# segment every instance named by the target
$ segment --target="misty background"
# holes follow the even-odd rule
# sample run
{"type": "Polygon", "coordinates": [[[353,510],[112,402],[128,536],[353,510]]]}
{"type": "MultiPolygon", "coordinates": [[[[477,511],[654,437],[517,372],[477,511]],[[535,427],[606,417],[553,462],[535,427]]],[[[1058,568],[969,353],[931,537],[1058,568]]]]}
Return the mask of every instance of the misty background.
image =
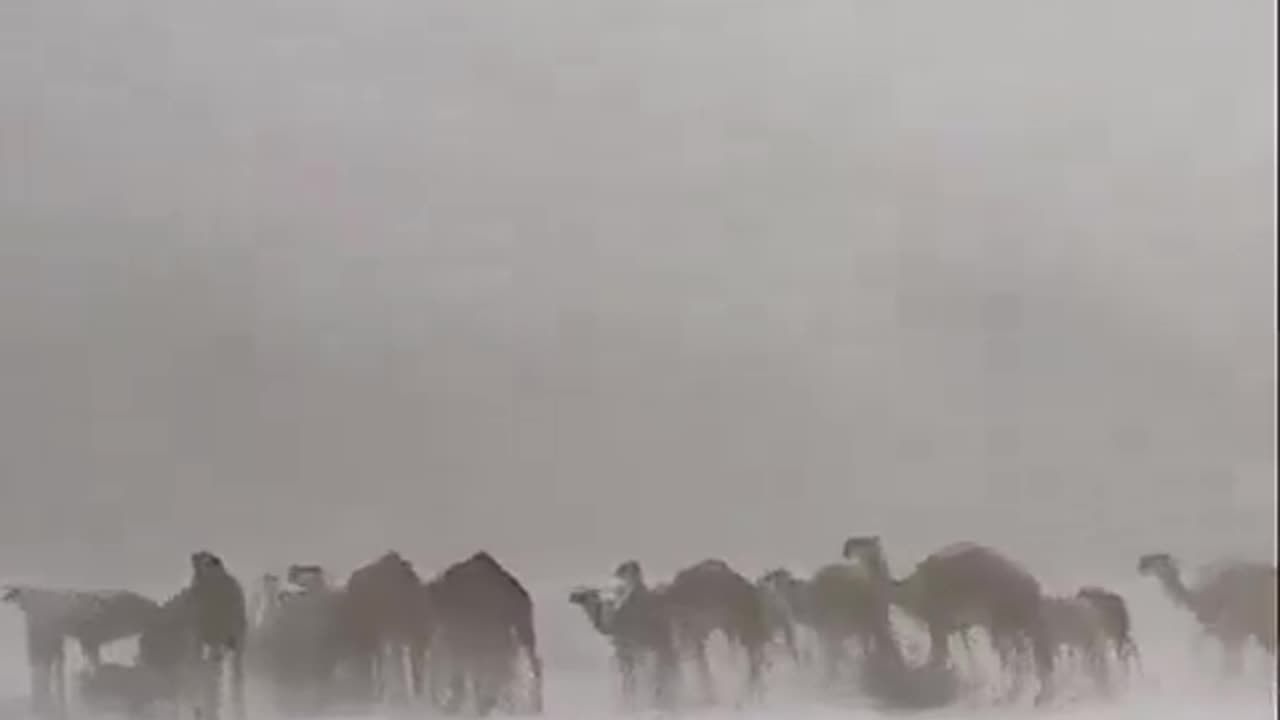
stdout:
{"type": "Polygon", "coordinates": [[[238,568],[306,561],[348,568],[394,546],[428,571],[483,546],[520,572],[606,571],[626,555],[667,567],[713,555],[750,566],[831,558],[849,532],[881,532],[897,566],[955,538],[993,543],[1039,568],[1086,564],[1127,574],[1138,552],[1165,548],[1199,561],[1227,551],[1269,556],[1275,524],[1275,3],[1262,0],[902,4],[720,0],[621,2],[359,2],[280,0],[243,4],[10,0],[0,11],[0,576],[37,575],[84,583],[185,574],[187,552],[209,546],[238,568]]]}

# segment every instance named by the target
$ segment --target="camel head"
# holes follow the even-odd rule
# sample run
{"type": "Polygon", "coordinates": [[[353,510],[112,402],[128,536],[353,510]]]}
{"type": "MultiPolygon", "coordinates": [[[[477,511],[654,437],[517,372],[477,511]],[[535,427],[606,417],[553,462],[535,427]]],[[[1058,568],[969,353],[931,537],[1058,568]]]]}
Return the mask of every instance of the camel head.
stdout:
{"type": "Polygon", "coordinates": [[[860,566],[865,570],[872,571],[880,569],[884,563],[883,545],[880,536],[875,535],[849,537],[843,544],[842,553],[843,558],[860,566]]]}
{"type": "Polygon", "coordinates": [[[1139,574],[1163,579],[1176,577],[1179,571],[1175,560],[1167,553],[1153,553],[1140,556],[1137,568],[1139,574]]]}
{"type": "Polygon", "coordinates": [[[766,573],[757,580],[756,585],[759,589],[776,598],[786,601],[791,601],[801,589],[804,583],[785,568],[777,568],[766,573]]]}
{"type": "Polygon", "coordinates": [[[262,591],[266,597],[273,598],[277,596],[280,590],[280,586],[281,582],[279,576],[273,573],[263,573],[260,583],[262,591]]]}
{"type": "Polygon", "coordinates": [[[305,590],[310,591],[324,588],[327,584],[326,573],[320,565],[308,565],[294,564],[288,568],[286,577],[289,583],[305,590]]]}
{"type": "Polygon", "coordinates": [[[878,555],[883,555],[882,539],[877,535],[868,535],[866,536],[851,536],[843,543],[842,556],[847,560],[859,560],[868,559],[878,555]]]}
{"type": "Polygon", "coordinates": [[[601,600],[601,593],[598,589],[589,587],[579,587],[570,592],[568,599],[571,604],[586,608],[600,604],[601,600]]]}
{"type": "Polygon", "coordinates": [[[194,578],[197,581],[212,577],[226,574],[226,570],[220,557],[209,551],[202,550],[192,553],[190,560],[194,578]]]}
{"type": "Polygon", "coordinates": [[[796,582],[796,579],[790,571],[784,568],[779,568],[770,571],[761,576],[757,581],[757,586],[763,588],[782,588],[790,586],[796,582]]]}
{"type": "Polygon", "coordinates": [[[638,561],[633,560],[629,560],[620,564],[616,569],[614,573],[614,577],[622,581],[627,588],[631,589],[644,586],[645,583],[642,569],[638,561]]]}
{"type": "Polygon", "coordinates": [[[569,602],[583,609],[593,626],[602,634],[609,635],[612,631],[613,617],[618,608],[618,599],[606,597],[606,591],[593,587],[577,587],[569,595],[569,602]]]}

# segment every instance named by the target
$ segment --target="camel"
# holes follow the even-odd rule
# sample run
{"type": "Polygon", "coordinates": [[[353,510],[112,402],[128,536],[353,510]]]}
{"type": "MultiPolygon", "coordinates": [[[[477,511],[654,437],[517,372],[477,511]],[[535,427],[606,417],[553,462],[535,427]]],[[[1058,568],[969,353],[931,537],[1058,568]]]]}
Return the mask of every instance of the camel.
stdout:
{"type": "MultiPolygon", "coordinates": [[[[764,653],[769,636],[764,604],[754,585],[721,560],[708,559],[681,570],[659,593],[673,621],[681,647],[693,656],[699,670],[707,700],[712,701],[715,695],[706,646],[711,634],[719,630],[730,643],[744,651],[748,662],[746,691],[748,696],[758,696],[761,690],[764,653]]],[[[640,571],[638,563],[625,563],[617,569],[617,577],[625,582],[634,582],[640,571]]]]}
{"type": "Polygon", "coordinates": [[[208,551],[196,551],[190,557],[192,572],[187,605],[188,615],[187,619],[194,634],[198,654],[209,664],[212,673],[203,718],[214,720],[218,717],[222,666],[226,661],[230,668],[230,693],[234,718],[242,720],[246,717],[244,690],[244,652],[248,623],[245,595],[239,581],[227,571],[221,558],[208,551]]]}
{"type": "Polygon", "coordinates": [[[853,640],[867,655],[881,650],[894,655],[899,653],[896,641],[892,638],[888,618],[888,606],[878,600],[878,589],[869,576],[855,567],[843,564],[831,564],[821,568],[808,580],[798,579],[786,570],[776,570],[765,576],[762,581],[777,602],[786,606],[788,614],[798,623],[810,628],[819,640],[822,652],[824,678],[827,685],[834,685],[839,677],[841,668],[849,663],[848,644],[853,640]]]}
{"type": "Polygon", "coordinates": [[[323,592],[329,590],[328,576],[320,565],[310,564],[293,564],[287,569],[286,578],[288,583],[299,589],[290,593],[294,595],[318,592],[323,592]]]}
{"type": "MultiPolygon", "coordinates": [[[[343,624],[343,597],[341,591],[330,589],[322,583],[308,583],[302,589],[279,591],[278,608],[260,625],[256,627],[250,639],[255,669],[265,677],[274,693],[277,709],[283,712],[315,713],[335,694],[336,674],[343,661],[351,658],[349,634],[343,624]]],[[[296,583],[296,574],[291,567],[288,577],[296,583]]]]}
{"type": "Polygon", "coordinates": [[[796,632],[803,623],[802,618],[802,611],[799,606],[804,592],[804,583],[796,578],[788,570],[779,568],[767,572],[757,579],[755,584],[763,605],[767,630],[771,642],[777,642],[780,635],[783,648],[796,664],[802,664],[802,656],[796,632]]]}
{"type": "Polygon", "coordinates": [[[402,684],[405,680],[405,656],[408,655],[408,685],[410,695],[421,691],[423,634],[422,583],[412,565],[395,551],[388,551],[373,562],[354,571],[346,583],[342,604],[342,624],[355,650],[364,656],[371,700],[385,699],[392,687],[389,681],[394,677],[402,684]]]}
{"type": "Polygon", "coordinates": [[[259,587],[250,602],[249,613],[251,627],[257,628],[269,624],[280,608],[283,592],[280,577],[273,573],[264,573],[259,582],[259,587]]]}
{"type": "Polygon", "coordinates": [[[1125,676],[1128,677],[1134,669],[1141,673],[1141,657],[1136,643],[1132,636],[1132,624],[1127,604],[1123,597],[1113,591],[1097,586],[1084,586],[1077,591],[1076,597],[1091,602],[1100,614],[1104,632],[1116,660],[1125,676]]]}
{"type": "Polygon", "coordinates": [[[577,588],[569,596],[569,602],[582,608],[595,629],[611,641],[620,678],[623,704],[634,708],[637,700],[637,673],[647,659],[651,659],[654,667],[653,702],[657,707],[670,709],[675,701],[678,661],[672,622],[659,596],[646,586],[640,574],[633,576],[634,584],[608,596],[597,588],[577,588]]]}
{"type": "Polygon", "coordinates": [[[1091,677],[1097,690],[1105,694],[1110,689],[1106,655],[1108,639],[1106,620],[1100,608],[1087,598],[1074,596],[1045,596],[1042,601],[1042,612],[1051,643],[1055,652],[1080,662],[1091,677]]]}
{"type": "Polygon", "coordinates": [[[1275,566],[1262,563],[1242,562],[1224,563],[1210,571],[1191,588],[1184,584],[1177,562],[1167,553],[1144,554],[1138,561],[1139,574],[1155,577],[1176,605],[1192,612],[1202,628],[1222,645],[1224,653],[1224,672],[1230,675],[1238,674],[1242,668],[1244,646],[1251,637],[1272,657],[1276,655],[1277,632],[1276,616],[1277,600],[1277,572],[1275,566]]]}
{"type": "Polygon", "coordinates": [[[100,648],[117,640],[139,635],[158,610],[156,603],[136,593],[122,590],[76,591],[12,585],[4,590],[3,600],[14,604],[23,612],[26,622],[28,657],[31,667],[32,701],[38,714],[48,711],[56,715],[64,714],[66,700],[64,639],[69,638],[77,641],[91,670],[100,666],[100,648]]]}
{"type": "MultiPolygon", "coordinates": [[[[891,577],[880,538],[876,536],[854,536],[844,542],[843,555],[846,560],[855,560],[870,573],[886,598],[927,624],[930,637],[929,666],[944,667],[949,664],[948,636],[973,626],[986,627],[1007,669],[1029,644],[1039,682],[1035,702],[1040,705],[1051,697],[1054,655],[1041,608],[1042,596],[1039,582],[1023,568],[994,550],[974,543],[959,543],[944,548],[926,557],[907,578],[895,580],[891,577]]],[[[1019,689],[1016,681],[1011,693],[1019,689]]]]}
{"type": "Polygon", "coordinates": [[[223,666],[230,666],[229,693],[235,718],[242,720],[246,717],[244,690],[244,653],[248,630],[248,615],[243,587],[226,569],[220,557],[208,551],[197,551],[190,555],[192,578],[188,585],[161,606],[139,638],[138,666],[148,669],[162,679],[172,698],[177,701],[187,694],[189,680],[195,680],[199,687],[195,704],[200,717],[207,720],[216,720],[219,714],[223,666]]]}
{"type": "Polygon", "coordinates": [[[452,564],[424,587],[423,598],[429,615],[430,647],[433,679],[439,666],[446,671],[439,690],[448,692],[443,704],[448,712],[459,712],[469,695],[476,712],[486,714],[494,710],[502,696],[511,694],[515,671],[522,653],[527,663],[532,682],[531,695],[522,710],[537,713],[542,712],[542,665],[537,646],[533,602],[524,586],[488,552],[478,551],[465,560],[452,564]]]}

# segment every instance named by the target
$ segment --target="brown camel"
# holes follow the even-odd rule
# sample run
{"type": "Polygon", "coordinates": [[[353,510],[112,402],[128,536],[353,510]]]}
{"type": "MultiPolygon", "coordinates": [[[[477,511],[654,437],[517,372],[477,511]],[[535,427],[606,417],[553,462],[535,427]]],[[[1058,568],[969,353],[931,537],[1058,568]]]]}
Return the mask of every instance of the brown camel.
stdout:
{"type": "Polygon", "coordinates": [[[1277,638],[1277,571],[1275,566],[1262,563],[1240,562],[1224,563],[1214,568],[1192,587],[1184,585],[1177,562],[1167,552],[1143,555],[1138,562],[1138,573],[1156,577],[1168,595],[1178,606],[1191,611],[1204,630],[1221,643],[1224,651],[1224,671],[1235,675],[1241,671],[1244,647],[1251,637],[1270,655],[1275,657],[1277,638]]]}
{"type": "Polygon", "coordinates": [[[32,701],[38,713],[64,714],[66,701],[64,639],[69,638],[77,641],[91,670],[100,666],[100,648],[117,640],[140,635],[159,609],[156,603],[134,592],[118,590],[80,591],[21,586],[5,588],[3,600],[14,604],[23,612],[26,622],[28,657],[31,665],[32,701]]]}
{"type": "Polygon", "coordinates": [[[286,576],[298,588],[279,591],[277,595],[277,609],[255,628],[250,638],[252,667],[271,691],[277,711],[289,714],[313,715],[324,710],[327,704],[342,698],[346,691],[338,674],[344,662],[351,661],[357,667],[368,668],[368,658],[360,644],[349,642],[353,634],[343,624],[344,597],[342,590],[329,588],[322,580],[324,574],[317,567],[307,571],[305,578],[299,576],[298,568],[311,566],[292,566],[286,576]]]}
{"type": "Polygon", "coordinates": [[[1085,670],[1092,679],[1097,690],[1104,694],[1109,692],[1110,686],[1107,658],[1107,648],[1108,636],[1105,617],[1099,607],[1087,599],[1076,596],[1047,596],[1042,599],[1042,613],[1054,651],[1065,659],[1074,661],[1085,670]]]}
{"type": "Polygon", "coordinates": [[[787,653],[796,664],[803,664],[803,657],[797,635],[800,628],[805,625],[800,607],[805,590],[804,582],[798,579],[788,570],[780,568],[766,572],[755,583],[764,609],[766,625],[771,643],[779,640],[787,653]]]}
{"type": "MultiPolygon", "coordinates": [[[[748,697],[758,697],[762,690],[762,674],[765,650],[769,636],[764,604],[754,585],[721,560],[708,559],[679,571],[660,594],[668,613],[673,620],[681,646],[693,656],[699,670],[707,700],[713,700],[715,695],[706,644],[712,634],[718,630],[730,643],[744,651],[748,662],[746,691],[748,697]]],[[[633,580],[640,567],[635,562],[618,567],[617,576],[625,582],[633,580]]]]}
{"type": "Polygon", "coordinates": [[[258,588],[250,600],[249,613],[251,627],[258,627],[268,624],[279,610],[284,592],[281,588],[280,577],[273,573],[264,573],[259,581],[258,588]]]}
{"type": "Polygon", "coordinates": [[[405,655],[409,661],[407,684],[411,695],[421,692],[423,645],[423,605],[421,580],[410,563],[394,551],[389,551],[373,562],[354,571],[346,583],[342,606],[342,623],[353,649],[364,656],[370,701],[386,699],[392,679],[401,684],[405,683],[405,655]]]}
{"type": "Polygon", "coordinates": [[[495,710],[503,695],[513,695],[515,674],[521,655],[526,660],[533,685],[530,696],[519,710],[536,713],[542,712],[542,670],[534,623],[534,605],[528,592],[518,580],[487,552],[480,551],[448,568],[425,586],[424,597],[432,630],[430,646],[433,679],[441,669],[448,686],[443,705],[448,712],[459,712],[469,697],[475,710],[483,715],[495,710]]]}
{"type": "Polygon", "coordinates": [[[222,675],[225,664],[230,666],[229,692],[235,719],[242,720],[246,717],[244,690],[244,658],[248,629],[248,614],[242,585],[227,570],[219,556],[207,551],[197,551],[190,556],[192,578],[189,584],[162,605],[139,638],[138,666],[154,674],[153,681],[162,683],[171,699],[176,702],[191,693],[189,682],[194,679],[198,685],[194,702],[199,717],[214,720],[218,717],[222,691],[222,675]]]}
{"type": "Polygon", "coordinates": [[[1135,670],[1141,673],[1141,657],[1136,643],[1132,636],[1132,624],[1127,604],[1123,597],[1116,592],[1097,586],[1084,586],[1077,591],[1076,597],[1086,600],[1093,604],[1101,616],[1104,632],[1117,662],[1126,678],[1135,670]]]}
{"type": "Polygon", "coordinates": [[[636,707],[638,679],[637,674],[648,658],[652,660],[655,673],[653,692],[653,700],[656,707],[668,706],[672,700],[673,680],[678,674],[677,657],[669,621],[664,612],[656,612],[657,604],[649,606],[656,610],[647,614],[646,622],[636,621],[642,616],[634,611],[636,606],[632,604],[632,610],[621,622],[617,622],[619,605],[617,598],[598,588],[579,587],[569,594],[569,602],[582,608],[594,628],[601,634],[609,638],[614,649],[616,668],[620,677],[623,703],[630,708],[636,707]]]}
{"type": "Polygon", "coordinates": [[[638,563],[628,573],[630,580],[617,592],[609,593],[593,588],[578,588],[569,595],[569,602],[582,608],[595,629],[610,640],[614,648],[616,665],[621,679],[622,701],[628,707],[635,707],[637,703],[638,672],[647,660],[652,660],[654,671],[652,702],[656,708],[671,709],[676,699],[679,671],[673,622],[660,595],[647,587],[638,563]]]}
{"type": "Polygon", "coordinates": [[[217,719],[221,688],[221,672],[224,661],[230,666],[230,692],[233,714],[237,720],[244,720],[246,713],[244,690],[244,651],[248,628],[246,601],[242,586],[236,578],[229,573],[220,557],[208,551],[198,551],[191,555],[192,578],[189,588],[189,617],[200,654],[210,665],[213,671],[209,693],[202,718],[213,720],[217,719]]]}
{"type": "Polygon", "coordinates": [[[887,603],[881,602],[879,590],[869,574],[847,564],[831,564],[821,568],[808,580],[796,578],[788,571],[776,570],[765,576],[764,582],[778,602],[788,607],[788,613],[798,623],[810,628],[818,638],[822,649],[823,671],[826,684],[834,685],[845,667],[852,661],[848,651],[850,641],[856,643],[865,655],[881,650],[898,656],[899,651],[890,629],[887,603]]]}
{"type": "Polygon", "coordinates": [[[847,560],[857,560],[871,575],[887,598],[927,624],[930,636],[930,666],[943,667],[949,663],[948,639],[952,634],[977,625],[986,628],[1007,669],[1015,669],[1013,693],[1020,687],[1016,661],[1029,644],[1039,682],[1035,703],[1044,703],[1051,696],[1054,655],[1041,608],[1042,596],[1039,582],[1027,571],[995,550],[973,543],[960,543],[946,547],[926,557],[908,577],[896,580],[891,577],[880,538],[876,536],[850,537],[844,544],[843,555],[847,560]]]}

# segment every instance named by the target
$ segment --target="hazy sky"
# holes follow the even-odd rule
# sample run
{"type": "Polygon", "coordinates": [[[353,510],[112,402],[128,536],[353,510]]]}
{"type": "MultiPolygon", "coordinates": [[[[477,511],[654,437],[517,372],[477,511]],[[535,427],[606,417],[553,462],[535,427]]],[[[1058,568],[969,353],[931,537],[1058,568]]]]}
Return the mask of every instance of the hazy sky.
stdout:
{"type": "Polygon", "coordinates": [[[307,0],[207,4],[9,0],[0,16],[0,575],[41,571],[64,578],[181,571],[189,549],[209,545],[244,565],[323,561],[344,569],[393,545],[428,568],[484,545],[521,568],[558,572],[611,564],[626,554],[666,565],[716,555],[747,564],[832,556],[849,532],[882,532],[897,563],[957,537],[996,543],[1035,563],[1098,561],[1127,571],[1130,553],[1158,546],[1197,556],[1234,549],[1266,551],[1275,522],[1275,6],[1266,0],[909,3],[700,1],[362,2],[307,0]]]}

